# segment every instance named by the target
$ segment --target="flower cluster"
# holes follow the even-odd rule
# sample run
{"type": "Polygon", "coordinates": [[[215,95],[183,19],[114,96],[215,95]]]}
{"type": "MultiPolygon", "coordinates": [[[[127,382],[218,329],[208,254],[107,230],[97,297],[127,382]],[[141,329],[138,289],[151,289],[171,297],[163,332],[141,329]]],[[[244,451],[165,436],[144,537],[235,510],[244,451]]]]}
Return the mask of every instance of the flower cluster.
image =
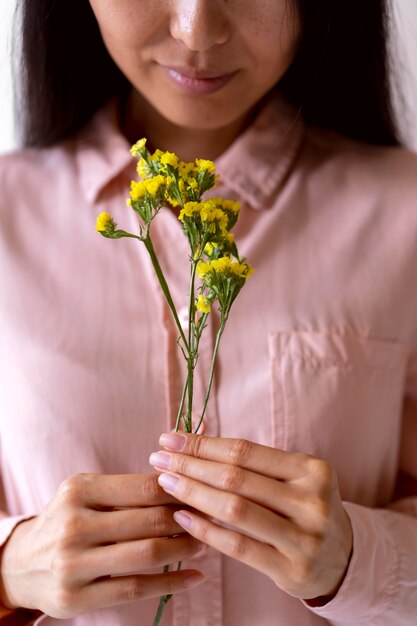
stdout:
{"type": "Polygon", "coordinates": [[[134,183],[129,203],[135,209],[136,194],[137,184],[141,193],[143,188],[146,194],[150,185],[156,184],[159,191],[159,198],[174,207],[183,206],[188,202],[199,202],[204,192],[215,187],[217,177],[215,173],[215,164],[211,161],[203,159],[197,159],[193,162],[184,162],[179,160],[178,156],[170,152],[164,152],[158,149],[152,154],[146,150],[146,139],[140,139],[131,149],[132,155],[138,157],[137,171],[140,177],[144,179],[143,183],[134,183]]]}
{"type": "MultiPolygon", "coordinates": [[[[218,302],[220,311],[227,317],[231,305],[251,273],[251,269],[240,258],[231,230],[238,219],[240,208],[239,202],[223,199],[218,197],[202,200],[202,196],[206,191],[215,188],[218,177],[215,165],[211,160],[197,159],[193,162],[182,162],[175,153],[158,150],[151,154],[146,147],[146,139],[142,138],[131,149],[132,155],[138,158],[137,171],[142,180],[131,182],[130,194],[127,203],[140,217],[140,239],[144,240],[149,239],[150,225],[163,205],[179,207],[179,219],[182,223],[184,232],[188,239],[193,263],[199,264],[198,273],[202,281],[194,300],[193,310],[207,315],[214,301],[218,302]],[[201,269],[209,263],[212,270],[203,274],[201,269]],[[231,257],[236,258],[235,262],[231,262],[231,257]]],[[[110,238],[119,238],[125,236],[134,236],[117,229],[117,225],[108,213],[101,213],[97,221],[97,230],[104,236],[110,238]]]]}

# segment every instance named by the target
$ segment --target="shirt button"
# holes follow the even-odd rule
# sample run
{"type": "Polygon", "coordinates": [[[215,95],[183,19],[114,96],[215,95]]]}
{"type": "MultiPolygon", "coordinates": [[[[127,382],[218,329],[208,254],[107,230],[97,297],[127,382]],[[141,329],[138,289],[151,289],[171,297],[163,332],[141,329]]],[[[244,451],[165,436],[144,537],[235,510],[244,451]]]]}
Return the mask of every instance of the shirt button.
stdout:
{"type": "Polygon", "coordinates": [[[184,331],[188,329],[188,307],[182,307],[178,312],[178,316],[180,323],[181,327],[184,331]]]}

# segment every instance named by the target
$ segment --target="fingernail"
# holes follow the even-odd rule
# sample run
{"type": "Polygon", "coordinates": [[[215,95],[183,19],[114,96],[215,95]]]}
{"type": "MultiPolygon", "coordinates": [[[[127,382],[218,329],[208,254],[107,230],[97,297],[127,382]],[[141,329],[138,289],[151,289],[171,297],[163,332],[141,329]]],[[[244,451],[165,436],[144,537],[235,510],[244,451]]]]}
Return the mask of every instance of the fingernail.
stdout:
{"type": "Polygon", "coordinates": [[[184,579],[184,586],[185,588],[189,588],[201,583],[205,580],[205,577],[201,574],[192,574],[184,579]]]}
{"type": "Polygon", "coordinates": [[[152,453],[149,458],[149,463],[154,466],[157,467],[164,469],[169,469],[171,460],[171,455],[167,453],[161,452],[157,452],[159,453],[152,453]]]}
{"type": "Polygon", "coordinates": [[[159,440],[159,444],[164,447],[170,448],[170,449],[178,451],[182,450],[185,447],[186,439],[184,436],[178,433],[165,433],[161,435],[159,440]]]}
{"type": "Polygon", "coordinates": [[[188,515],[183,512],[176,511],[173,515],[173,517],[178,524],[182,527],[186,529],[190,528],[192,524],[192,518],[188,515]]]}
{"type": "Polygon", "coordinates": [[[174,492],[176,489],[177,485],[179,481],[179,477],[176,476],[172,474],[161,474],[158,478],[158,482],[163,489],[170,492],[174,492]]]}

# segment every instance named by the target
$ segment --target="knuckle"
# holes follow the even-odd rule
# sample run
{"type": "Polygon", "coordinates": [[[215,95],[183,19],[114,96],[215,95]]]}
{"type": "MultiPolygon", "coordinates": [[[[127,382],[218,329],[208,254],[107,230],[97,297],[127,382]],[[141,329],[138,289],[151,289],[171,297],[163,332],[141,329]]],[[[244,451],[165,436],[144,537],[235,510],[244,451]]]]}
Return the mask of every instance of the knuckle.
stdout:
{"type": "Polygon", "coordinates": [[[138,557],[142,566],[151,566],[156,563],[160,562],[161,552],[161,546],[159,541],[153,539],[145,540],[140,543],[139,553],[138,557]]]}
{"type": "Polygon", "coordinates": [[[57,582],[59,586],[60,592],[69,592],[69,587],[74,584],[79,567],[79,563],[71,557],[57,556],[53,560],[51,566],[51,570],[54,578],[57,582]]]}
{"type": "Polygon", "coordinates": [[[229,491],[236,491],[241,487],[244,480],[244,473],[242,469],[237,466],[228,466],[222,474],[221,482],[221,486],[224,490],[229,491]]]}
{"type": "Polygon", "coordinates": [[[84,535],[85,529],[85,521],[79,511],[74,510],[67,514],[61,522],[58,530],[57,541],[58,545],[62,549],[68,548],[80,542],[80,538],[84,535]]]}
{"type": "Polygon", "coordinates": [[[247,541],[245,537],[240,534],[236,533],[231,535],[230,539],[229,548],[229,556],[238,560],[243,559],[247,551],[247,541]]]}
{"type": "Polygon", "coordinates": [[[188,450],[191,455],[197,457],[204,457],[204,453],[205,447],[207,443],[207,437],[202,435],[198,435],[188,439],[187,444],[188,450]]]}
{"type": "Polygon", "coordinates": [[[77,595],[74,591],[66,588],[61,588],[55,592],[54,603],[59,612],[65,615],[72,614],[76,613],[76,609],[77,595]]]}
{"type": "Polygon", "coordinates": [[[141,490],[146,502],[151,504],[157,502],[160,496],[163,491],[157,482],[158,476],[153,474],[151,475],[146,475],[142,481],[141,490]]]}
{"type": "Polygon", "coordinates": [[[226,506],[225,513],[226,520],[231,523],[235,524],[244,520],[246,516],[247,506],[245,499],[239,496],[235,495],[229,499],[229,501],[226,506]]]}
{"type": "Polygon", "coordinates": [[[250,458],[252,453],[253,447],[252,443],[247,440],[243,439],[235,439],[232,443],[229,453],[230,462],[235,465],[245,465],[250,458]]]}
{"type": "Polygon", "coordinates": [[[320,527],[326,527],[332,515],[332,509],[331,504],[328,499],[322,498],[316,498],[311,505],[311,509],[313,513],[314,518],[320,527]]]}
{"type": "Polygon", "coordinates": [[[303,468],[306,474],[309,473],[310,469],[310,462],[316,458],[313,456],[303,452],[294,452],[294,458],[297,462],[297,465],[302,468],[303,468]]]}
{"type": "Polygon", "coordinates": [[[187,502],[194,499],[195,492],[195,488],[191,480],[183,477],[180,482],[179,486],[177,488],[178,494],[180,494],[181,498],[184,502],[187,502]]]}
{"type": "Polygon", "coordinates": [[[293,567],[292,577],[293,581],[297,587],[301,588],[308,585],[312,579],[314,574],[314,567],[313,562],[309,559],[300,559],[293,567]]]}
{"type": "Polygon", "coordinates": [[[316,561],[319,554],[321,550],[322,542],[321,536],[317,535],[308,535],[299,540],[299,548],[302,554],[306,564],[307,564],[311,567],[316,561]]]}
{"type": "Polygon", "coordinates": [[[58,489],[58,494],[60,499],[69,504],[77,503],[82,499],[85,492],[85,487],[87,480],[87,474],[75,474],[66,478],[61,484],[58,489]]]}
{"type": "Polygon", "coordinates": [[[151,510],[148,514],[148,518],[147,523],[148,527],[158,534],[167,530],[172,524],[172,514],[167,508],[163,506],[159,506],[151,510]]]}
{"type": "Polygon", "coordinates": [[[123,601],[130,602],[141,599],[145,596],[145,586],[143,582],[140,578],[133,578],[126,580],[125,585],[121,589],[121,594],[120,600],[123,601]]]}
{"type": "Polygon", "coordinates": [[[326,485],[333,483],[333,469],[331,465],[326,461],[321,459],[313,458],[310,461],[310,470],[311,474],[316,480],[320,484],[326,485]]]}
{"type": "Polygon", "coordinates": [[[170,471],[176,471],[184,475],[189,475],[190,471],[190,466],[189,457],[188,457],[184,455],[184,456],[173,457],[172,465],[170,469],[172,470],[170,471]]]}

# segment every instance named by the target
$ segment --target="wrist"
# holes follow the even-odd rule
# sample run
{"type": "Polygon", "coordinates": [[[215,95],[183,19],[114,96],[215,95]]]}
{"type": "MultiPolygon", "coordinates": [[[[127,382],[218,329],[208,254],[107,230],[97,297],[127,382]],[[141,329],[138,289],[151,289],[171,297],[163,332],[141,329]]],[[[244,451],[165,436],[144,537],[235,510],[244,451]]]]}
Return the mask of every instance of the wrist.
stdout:
{"type": "Polygon", "coordinates": [[[14,611],[23,607],[31,608],[23,601],[19,597],[19,585],[18,583],[21,573],[25,568],[19,565],[19,555],[21,546],[27,531],[27,525],[33,521],[33,518],[22,520],[17,524],[0,550],[0,605],[6,609],[14,611]]]}

